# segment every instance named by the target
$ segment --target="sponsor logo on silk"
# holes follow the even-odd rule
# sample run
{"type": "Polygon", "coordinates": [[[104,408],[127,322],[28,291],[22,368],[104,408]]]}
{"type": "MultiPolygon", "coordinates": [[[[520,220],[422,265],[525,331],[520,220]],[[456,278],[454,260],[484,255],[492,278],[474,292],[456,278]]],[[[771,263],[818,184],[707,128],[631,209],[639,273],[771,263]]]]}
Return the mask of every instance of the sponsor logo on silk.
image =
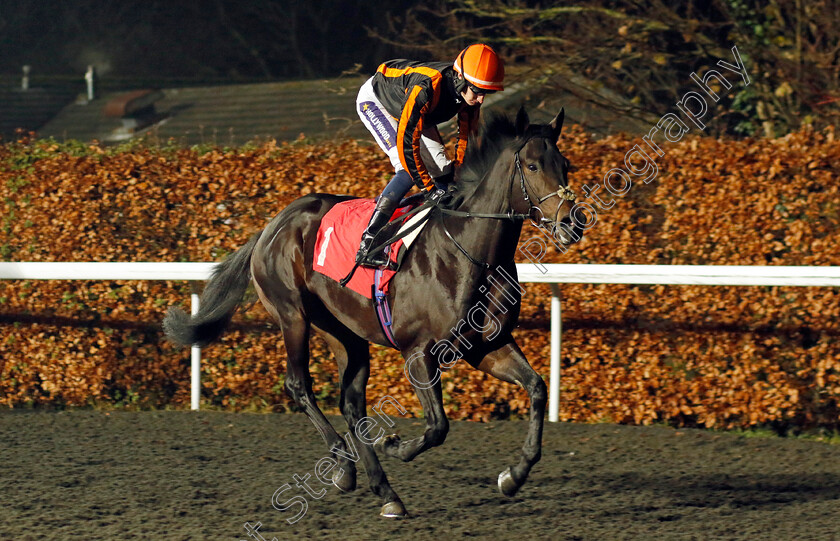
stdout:
{"type": "Polygon", "coordinates": [[[361,111],[375,130],[380,139],[385,146],[389,150],[395,146],[395,133],[391,125],[384,116],[374,102],[368,101],[360,104],[361,111]]]}

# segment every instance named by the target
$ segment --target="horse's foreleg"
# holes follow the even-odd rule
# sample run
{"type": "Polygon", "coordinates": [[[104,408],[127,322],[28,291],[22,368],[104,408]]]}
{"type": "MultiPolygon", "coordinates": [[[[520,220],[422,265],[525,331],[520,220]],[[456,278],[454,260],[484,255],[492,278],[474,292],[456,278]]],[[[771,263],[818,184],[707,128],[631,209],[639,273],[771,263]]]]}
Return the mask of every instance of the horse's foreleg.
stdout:
{"type": "Polygon", "coordinates": [[[472,360],[468,359],[474,367],[501,380],[522,386],[528,393],[530,401],[530,417],[528,433],[519,463],[501,473],[498,482],[500,491],[507,496],[513,496],[525,482],[532,467],[540,460],[544,415],[547,398],[547,390],[543,380],[530,365],[516,343],[511,341],[480,359],[472,360]]]}
{"type": "Polygon", "coordinates": [[[429,353],[428,349],[403,353],[411,370],[415,391],[423,409],[426,422],[426,429],[423,436],[402,442],[397,435],[390,435],[379,440],[375,447],[389,456],[395,457],[405,461],[410,461],[423,452],[444,442],[449,429],[449,423],[444,410],[437,358],[429,353]],[[429,382],[430,386],[426,388],[425,382],[429,382]],[[431,385],[432,380],[436,382],[431,385]],[[418,352],[424,355],[419,356],[418,352]]]}

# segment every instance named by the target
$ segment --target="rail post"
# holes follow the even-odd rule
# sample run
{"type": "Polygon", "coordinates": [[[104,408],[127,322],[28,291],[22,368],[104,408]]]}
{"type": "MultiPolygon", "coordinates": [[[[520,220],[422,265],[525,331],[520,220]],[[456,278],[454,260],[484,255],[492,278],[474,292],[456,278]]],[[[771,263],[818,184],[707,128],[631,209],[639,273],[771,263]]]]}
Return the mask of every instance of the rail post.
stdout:
{"type": "Polygon", "coordinates": [[[550,370],[549,393],[549,422],[558,422],[559,418],[559,404],[561,369],[561,336],[562,330],[561,315],[560,292],[559,284],[555,283],[550,284],[552,294],[551,301],[550,340],[550,370]]]}
{"type": "MultiPolygon", "coordinates": [[[[193,344],[191,347],[191,409],[195,411],[199,410],[200,406],[201,376],[200,378],[201,351],[199,345],[193,344]]],[[[194,292],[191,295],[191,313],[194,317],[199,311],[199,295],[194,292]]]]}

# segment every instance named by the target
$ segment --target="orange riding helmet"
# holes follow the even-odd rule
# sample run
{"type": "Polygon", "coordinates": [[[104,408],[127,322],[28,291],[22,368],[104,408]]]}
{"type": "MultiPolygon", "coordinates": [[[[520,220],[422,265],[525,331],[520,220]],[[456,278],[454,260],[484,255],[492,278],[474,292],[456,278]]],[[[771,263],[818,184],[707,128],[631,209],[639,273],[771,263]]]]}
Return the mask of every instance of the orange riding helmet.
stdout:
{"type": "Polygon", "coordinates": [[[502,60],[492,48],[484,44],[474,44],[469,46],[459,54],[454,63],[454,69],[463,76],[466,81],[480,89],[488,91],[503,91],[504,68],[502,60]]]}

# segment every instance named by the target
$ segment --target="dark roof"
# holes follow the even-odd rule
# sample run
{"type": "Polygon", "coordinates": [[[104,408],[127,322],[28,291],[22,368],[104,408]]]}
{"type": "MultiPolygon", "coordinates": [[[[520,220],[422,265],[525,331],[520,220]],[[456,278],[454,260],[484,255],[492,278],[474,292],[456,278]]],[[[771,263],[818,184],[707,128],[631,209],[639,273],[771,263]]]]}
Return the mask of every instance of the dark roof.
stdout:
{"type": "MultiPolygon", "coordinates": [[[[294,140],[302,133],[309,137],[345,133],[351,136],[368,136],[355,111],[355,96],[364,79],[350,79],[305,81],[162,89],[163,97],[154,104],[157,122],[141,132],[146,135],[164,141],[172,140],[181,145],[203,144],[238,145],[251,141],[272,138],[279,140],[294,140]]],[[[103,111],[108,103],[125,93],[111,91],[89,102],[70,104],[38,131],[39,136],[88,141],[114,142],[128,137],[121,136],[122,120],[106,116],[103,111]]]]}
{"type": "MultiPolygon", "coordinates": [[[[39,137],[52,137],[60,141],[70,139],[116,143],[141,134],[162,143],[171,141],[178,145],[212,144],[224,146],[269,139],[293,140],[302,135],[315,138],[340,134],[365,139],[371,138],[355,112],[355,95],[365,79],[361,77],[337,79],[186,87],[161,89],[153,111],[144,110],[145,122],[134,131],[122,119],[104,114],[109,102],[113,113],[118,103],[127,104],[128,94],[143,95],[138,90],[108,91],[89,102],[82,96],[71,104],[72,95],[58,90],[21,91],[5,91],[19,101],[2,100],[19,105],[0,107],[0,126],[18,126],[37,130],[39,137]],[[8,110],[17,110],[17,121],[9,122],[8,110]]],[[[514,112],[521,104],[525,104],[533,122],[547,123],[562,107],[566,107],[566,124],[579,123],[596,137],[623,131],[636,134],[647,133],[651,121],[639,117],[628,102],[573,74],[564,74],[552,88],[520,82],[510,84],[505,92],[489,95],[483,108],[514,112]],[[603,106],[605,102],[617,105],[626,112],[603,106]]],[[[455,127],[447,125],[440,128],[445,135],[455,127]]]]}
{"type": "Polygon", "coordinates": [[[52,118],[64,107],[74,99],[76,93],[71,91],[51,88],[31,88],[25,91],[18,88],[0,87],[0,137],[7,140],[13,138],[17,129],[22,129],[28,131],[36,131],[52,118]]]}

